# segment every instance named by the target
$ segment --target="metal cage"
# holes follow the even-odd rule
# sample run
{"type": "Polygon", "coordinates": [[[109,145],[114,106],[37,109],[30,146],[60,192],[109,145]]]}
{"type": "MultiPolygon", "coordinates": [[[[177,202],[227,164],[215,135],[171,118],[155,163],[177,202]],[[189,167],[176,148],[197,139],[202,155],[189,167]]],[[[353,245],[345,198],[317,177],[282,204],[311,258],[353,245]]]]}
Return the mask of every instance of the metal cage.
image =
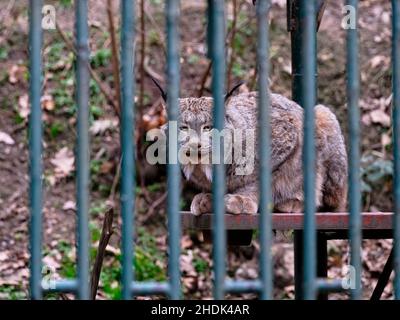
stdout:
{"type": "MultiPolygon", "coordinates": [[[[88,5],[87,0],[75,0],[76,38],[76,100],[78,111],[76,153],[77,161],[76,183],[77,187],[77,278],[56,281],[51,290],[42,280],[42,127],[41,106],[42,52],[41,0],[30,0],[30,11],[29,15],[30,93],[31,112],[29,124],[30,182],[30,210],[31,214],[30,235],[30,290],[32,299],[41,299],[46,292],[72,292],[79,299],[89,299],[89,236],[88,219],[89,197],[89,155],[88,110],[89,88],[88,5]]],[[[288,17],[292,43],[293,79],[293,98],[305,109],[303,158],[305,199],[303,215],[293,215],[298,224],[295,231],[296,269],[296,298],[314,299],[322,292],[343,290],[340,280],[330,281],[320,274],[317,264],[317,252],[321,242],[317,242],[317,233],[325,216],[315,213],[314,192],[314,106],[316,102],[316,43],[317,17],[323,1],[299,0],[288,0],[288,17]]],[[[168,164],[168,193],[167,204],[169,236],[168,282],[136,282],[133,275],[134,191],[135,180],[134,165],[134,68],[135,0],[121,0],[121,112],[120,133],[122,155],[120,196],[122,223],[122,299],[129,299],[136,295],[165,294],[171,299],[181,299],[180,271],[179,267],[181,226],[182,222],[179,210],[180,169],[178,164],[168,164]]],[[[227,221],[222,200],[213,202],[213,217],[207,223],[212,226],[214,279],[214,299],[223,299],[226,293],[258,292],[261,299],[272,299],[273,273],[270,249],[272,240],[272,229],[279,225],[279,218],[271,213],[270,132],[269,126],[262,125],[260,131],[260,189],[261,195],[259,215],[245,219],[252,219],[251,226],[258,224],[261,248],[259,278],[251,281],[226,281],[225,276],[225,261],[227,242],[225,230],[227,221]]],[[[347,32],[347,89],[349,128],[349,215],[343,213],[344,224],[349,227],[349,237],[351,245],[351,263],[356,272],[356,288],[350,290],[352,299],[361,299],[361,249],[362,229],[368,229],[368,216],[360,213],[361,201],[359,170],[360,155],[359,151],[360,135],[358,99],[359,95],[358,30],[350,28],[347,32]]],[[[393,266],[395,273],[395,298],[400,299],[400,90],[400,0],[392,0],[392,57],[393,91],[394,179],[394,213],[384,217],[386,228],[394,237],[393,266]]],[[[208,0],[208,53],[212,61],[212,93],[214,100],[214,127],[221,130],[224,125],[225,62],[225,22],[223,0],[208,0]]],[[[179,0],[166,0],[167,66],[166,75],[168,80],[167,101],[169,120],[178,120],[179,74],[179,38],[178,34],[179,0]]],[[[256,5],[258,26],[257,51],[259,105],[259,122],[269,123],[270,102],[267,94],[269,63],[268,13],[271,5],[269,0],[258,0],[256,5]]],[[[222,199],[225,192],[225,175],[224,164],[216,164],[213,168],[213,199],[222,199]]],[[[346,3],[357,10],[358,0],[347,0],[346,3]]],[[[168,157],[176,157],[178,150],[170,149],[168,157]]]]}

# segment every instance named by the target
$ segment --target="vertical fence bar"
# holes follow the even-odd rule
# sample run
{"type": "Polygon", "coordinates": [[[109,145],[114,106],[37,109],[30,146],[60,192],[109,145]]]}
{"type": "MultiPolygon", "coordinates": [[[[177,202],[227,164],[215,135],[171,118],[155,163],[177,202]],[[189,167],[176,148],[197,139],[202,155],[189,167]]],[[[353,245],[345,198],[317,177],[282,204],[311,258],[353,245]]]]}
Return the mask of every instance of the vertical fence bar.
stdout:
{"type": "Polygon", "coordinates": [[[394,247],[394,269],[395,273],[394,290],[395,299],[400,300],[400,109],[400,30],[400,0],[392,0],[392,59],[393,77],[392,81],[393,97],[393,116],[394,160],[394,215],[393,219],[394,247]]]}
{"type": "MultiPolygon", "coordinates": [[[[292,74],[292,99],[296,102],[300,104],[301,100],[301,88],[303,73],[303,69],[300,52],[303,34],[300,29],[299,20],[299,0],[287,0],[287,12],[288,28],[291,34],[291,52],[292,74]]],[[[303,230],[294,230],[294,253],[295,297],[296,300],[301,300],[303,296],[302,283],[303,285],[303,276],[302,272],[303,266],[303,230]]]]}
{"type": "Polygon", "coordinates": [[[272,208],[271,197],[270,135],[270,102],[268,89],[269,61],[269,38],[268,15],[270,7],[270,0],[259,0],[257,4],[258,38],[257,54],[259,81],[258,79],[259,99],[259,126],[260,130],[259,134],[260,160],[260,219],[259,224],[260,232],[259,237],[261,249],[260,256],[260,276],[262,284],[260,299],[272,299],[272,265],[270,252],[272,235],[272,221],[271,212],[272,208]]]}
{"type": "Polygon", "coordinates": [[[303,286],[304,294],[304,299],[315,299],[316,293],[316,242],[315,219],[315,159],[314,122],[314,108],[316,100],[316,82],[315,78],[316,62],[316,22],[315,1],[303,0],[300,3],[300,23],[301,29],[304,34],[301,44],[302,49],[301,54],[302,64],[304,73],[303,82],[301,86],[301,104],[304,109],[303,167],[304,186],[304,270],[303,268],[304,280],[303,286]]]}
{"type": "MultiPolygon", "coordinates": [[[[359,148],[360,142],[359,105],[358,107],[359,93],[359,74],[358,51],[358,42],[357,27],[348,29],[346,38],[347,46],[347,63],[346,67],[347,71],[347,89],[349,128],[349,137],[350,141],[349,146],[349,207],[350,219],[349,224],[351,259],[351,264],[355,270],[355,289],[351,289],[351,299],[361,299],[361,254],[360,250],[361,246],[361,217],[360,213],[361,199],[361,194],[359,173],[360,163],[360,152],[359,148]]],[[[354,8],[356,22],[358,17],[357,8],[358,10],[358,0],[348,0],[346,4],[354,8]]]]}
{"type": "MultiPolygon", "coordinates": [[[[225,114],[224,105],[225,81],[225,35],[224,12],[224,0],[208,0],[208,6],[210,22],[209,29],[209,35],[212,63],[212,80],[213,110],[213,128],[219,132],[223,131],[225,114]]],[[[224,219],[224,205],[225,185],[225,172],[222,140],[217,142],[213,142],[213,158],[219,151],[219,162],[213,165],[213,183],[212,187],[213,201],[213,253],[214,275],[214,299],[224,299],[225,262],[226,250],[226,235],[224,219]],[[214,148],[217,143],[220,143],[220,148],[214,148]]]]}
{"type": "Polygon", "coordinates": [[[29,122],[29,128],[30,186],[30,212],[31,216],[30,225],[30,250],[31,254],[30,259],[30,294],[33,299],[42,299],[42,293],[41,283],[42,261],[42,165],[42,125],[41,102],[42,68],[41,54],[42,36],[41,20],[42,0],[30,0],[29,25],[29,51],[30,59],[29,72],[30,100],[31,110],[29,122]]]}
{"type": "MultiPolygon", "coordinates": [[[[169,240],[169,261],[168,265],[169,283],[169,296],[172,300],[181,298],[180,277],[180,265],[179,261],[180,255],[180,244],[181,232],[179,207],[180,195],[180,168],[177,161],[173,162],[169,161],[167,169],[168,180],[167,184],[168,192],[167,200],[169,240]]],[[[167,91],[168,119],[171,124],[171,121],[177,122],[179,114],[179,106],[178,102],[179,94],[179,85],[180,81],[179,74],[179,34],[178,30],[179,18],[179,8],[180,4],[179,0],[167,0],[166,7],[167,31],[167,74],[168,84],[167,91]]],[[[177,159],[178,153],[178,148],[169,148],[169,152],[174,153],[170,160],[177,159]]],[[[175,141],[168,141],[172,144],[177,144],[177,136],[175,135],[175,141]]],[[[169,129],[174,129],[170,125],[169,129]]],[[[173,137],[169,133],[168,137],[173,137]]]]}
{"type": "Polygon", "coordinates": [[[78,259],[77,263],[78,289],[78,299],[89,299],[89,239],[88,220],[89,198],[89,160],[90,156],[88,127],[89,123],[89,110],[88,106],[89,100],[89,59],[88,36],[88,5],[86,0],[75,1],[76,11],[75,17],[76,21],[76,50],[77,54],[76,61],[76,93],[77,113],[78,117],[77,122],[77,142],[76,153],[77,175],[76,181],[77,189],[77,245],[78,259]]]}
{"type": "Polygon", "coordinates": [[[122,237],[121,241],[122,251],[122,299],[130,299],[132,295],[131,285],[134,278],[132,264],[133,264],[134,214],[134,204],[135,200],[133,195],[135,188],[134,145],[134,89],[135,85],[134,78],[134,44],[135,10],[135,0],[123,0],[120,7],[121,13],[121,60],[121,120],[120,118],[121,130],[120,136],[121,144],[121,189],[120,194],[122,225],[122,237]]]}

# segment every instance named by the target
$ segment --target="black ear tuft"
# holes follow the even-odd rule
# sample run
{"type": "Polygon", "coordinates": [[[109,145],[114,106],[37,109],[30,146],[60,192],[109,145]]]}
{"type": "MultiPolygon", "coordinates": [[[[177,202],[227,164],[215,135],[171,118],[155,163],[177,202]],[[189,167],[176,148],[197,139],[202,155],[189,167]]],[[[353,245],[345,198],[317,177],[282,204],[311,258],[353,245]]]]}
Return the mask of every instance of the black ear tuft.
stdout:
{"type": "Polygon", "coordinates": [[[241,81],[235,85],[225,96],[225,102],[227,101],[230,96],[232,96],[232,95],[239,87],[245,83],[245,81],[241,81]]]}
{"type": "Polygon", "coordinates": [[[163,88],[161,86],[156,79],[154,79],[151,75],[150,77],[159,90],[164,101],[165,102],[167,102],[167,95],[163,88]]]}
{"type": "Polygon", "coordinates": [[[255,4],[256,6],[256,0],[252,0],[254,6],[255,4]]]}

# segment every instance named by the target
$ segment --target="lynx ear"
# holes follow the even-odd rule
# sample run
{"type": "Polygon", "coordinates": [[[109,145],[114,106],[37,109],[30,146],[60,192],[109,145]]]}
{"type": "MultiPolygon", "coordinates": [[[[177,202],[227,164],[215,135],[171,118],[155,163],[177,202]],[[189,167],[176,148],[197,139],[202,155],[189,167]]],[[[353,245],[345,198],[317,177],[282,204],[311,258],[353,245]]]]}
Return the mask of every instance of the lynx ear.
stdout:
{"type": "Polygon", "coordinates": [[[161,96],[166,104],[167,101],[167,95],[163,88],[161,86],[156,79],[154,79],[151,75],[150,77],[159,90],[161,94],[161,96]]]}
{"type": "Polygon", "coordinates": [[[225,96],[225,102],[229,99],[238,88],[245,83],[245,81],[241,81],[235,85],[225,96]]]}

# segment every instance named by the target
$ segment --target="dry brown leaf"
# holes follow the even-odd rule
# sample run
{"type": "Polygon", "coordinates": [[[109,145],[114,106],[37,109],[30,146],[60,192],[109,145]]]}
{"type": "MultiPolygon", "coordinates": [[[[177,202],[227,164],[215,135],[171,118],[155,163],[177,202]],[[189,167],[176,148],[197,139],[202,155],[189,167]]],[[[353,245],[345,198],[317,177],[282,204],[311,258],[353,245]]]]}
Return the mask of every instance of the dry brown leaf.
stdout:
{"type": "Polygon", "coordinates": [[[387,133],[383,133],[381,137],[381,142],[383,147],[385,147],[391,144],[391,138],[387,133]]]}
{"type": "Polygon", "coordinates": [[[371,125],[371,118],[370,114],[364,114],[361,119],[362,123],[367,126],[371,125]]]}
{"type": "Polygon", "coordinates": [[[26,119],[27,119],[30,113],[29,102],[29,98],[28,94],[23,94],[25,95],[20,96],[18,100],[18,113],[21,118],[26,119]]]}
{"type": "Polygon", "coordinates": [[[109,161],[105,161],[107,162],[102,163],[100,168],[100,172],[103,174],[106,174],[111,172],[111,171],[114,167],[114,163],[109,161]]]}
{"type": "Polygon", "coordinates": [[[197,276],[197,273],[193,265],[193,251],[188,249],[187,254],[182,254],[180,258],[180,268],[185,275],[188,276],[197,276]]]}
{"type": "Polygon", "coordinates": [[[64,203],[63,208],[64,211],[71,210],[75,211],[76,209],[76,205],[75,201],[69,200],[64,203]]]}
{"type": "Polygon", "coordinates": [[[385,66],[387,66],[390,62],[389,58],[385,56],[379,55],[377,55],[370,59],[369,63],[373,69],[383,64],[385,66]]]}
{"type": "Polygon", "coordinates": [[[391,121],[391,119],[389,115],[387,114],[382,110],[378,109],[371,112],[370,111],[370,115],[372,122],[373,123],[377,123],[382,125],[386,127],[390,127],[391,121]]]}
{"type": "Polygon", "coordinates": [[[101,120],[95,120],[90,128],[90,132],[94,135],[96,135],[101,134],[110,129],[115,128],[118,124],[118,120],[116,119],[105,119],[101,120]]]}
{"type": "Polygon", "coordinates": [[[59,268],[60,268],[60,263],[57,261],[52,257],[48,255],[43,258],[43,264],[46,268],[47,266],[49,270],[54,271],[59,268]]]}
{"type": "Polygon", "coordinates": [[[43,95],[41,99],[41,104],[42,108],[46,110],[46,111],[50,111],[54,110],[55,106],[55,103],[52,96],[48,95],[43,95]]]}
{"type": "Polygon", "coordinates": [[[9,251],[2,251],[4,252],[0,252],[0,262],[2,262],[6,261],[9,257],[9,251]]]}
{"type": "Polygon", "coordinates": [[[0,143],[4,143],[8,145],[14,145],[15,142],[10,135],[4,132],[0,131],[0,143]]]}
{"type": "Polygon", "coordinates": [[[74,169],[74,156],[72,151],[67,148],[69,147],[64,147],[58,151],[53,159],[49,160],[54,165],[55,169],[55,176],[58,178],[62,178],[68,176],[74,169]]]}
{"type": "Polygon", "coordinates": [[[181,248],[183,249],[187,249],[193,246],[193,243],[191,239],[188,235],[184,235],[181,239],[181,248]]]}
{"type": "Polygon", "coordinates": [[[26,73],[27,69],[25,66],[21,65],[12,65],[8,72],[8,79],[11,84],[15,84],[22,80],[24,80],[24,74],[26,73]]]}

